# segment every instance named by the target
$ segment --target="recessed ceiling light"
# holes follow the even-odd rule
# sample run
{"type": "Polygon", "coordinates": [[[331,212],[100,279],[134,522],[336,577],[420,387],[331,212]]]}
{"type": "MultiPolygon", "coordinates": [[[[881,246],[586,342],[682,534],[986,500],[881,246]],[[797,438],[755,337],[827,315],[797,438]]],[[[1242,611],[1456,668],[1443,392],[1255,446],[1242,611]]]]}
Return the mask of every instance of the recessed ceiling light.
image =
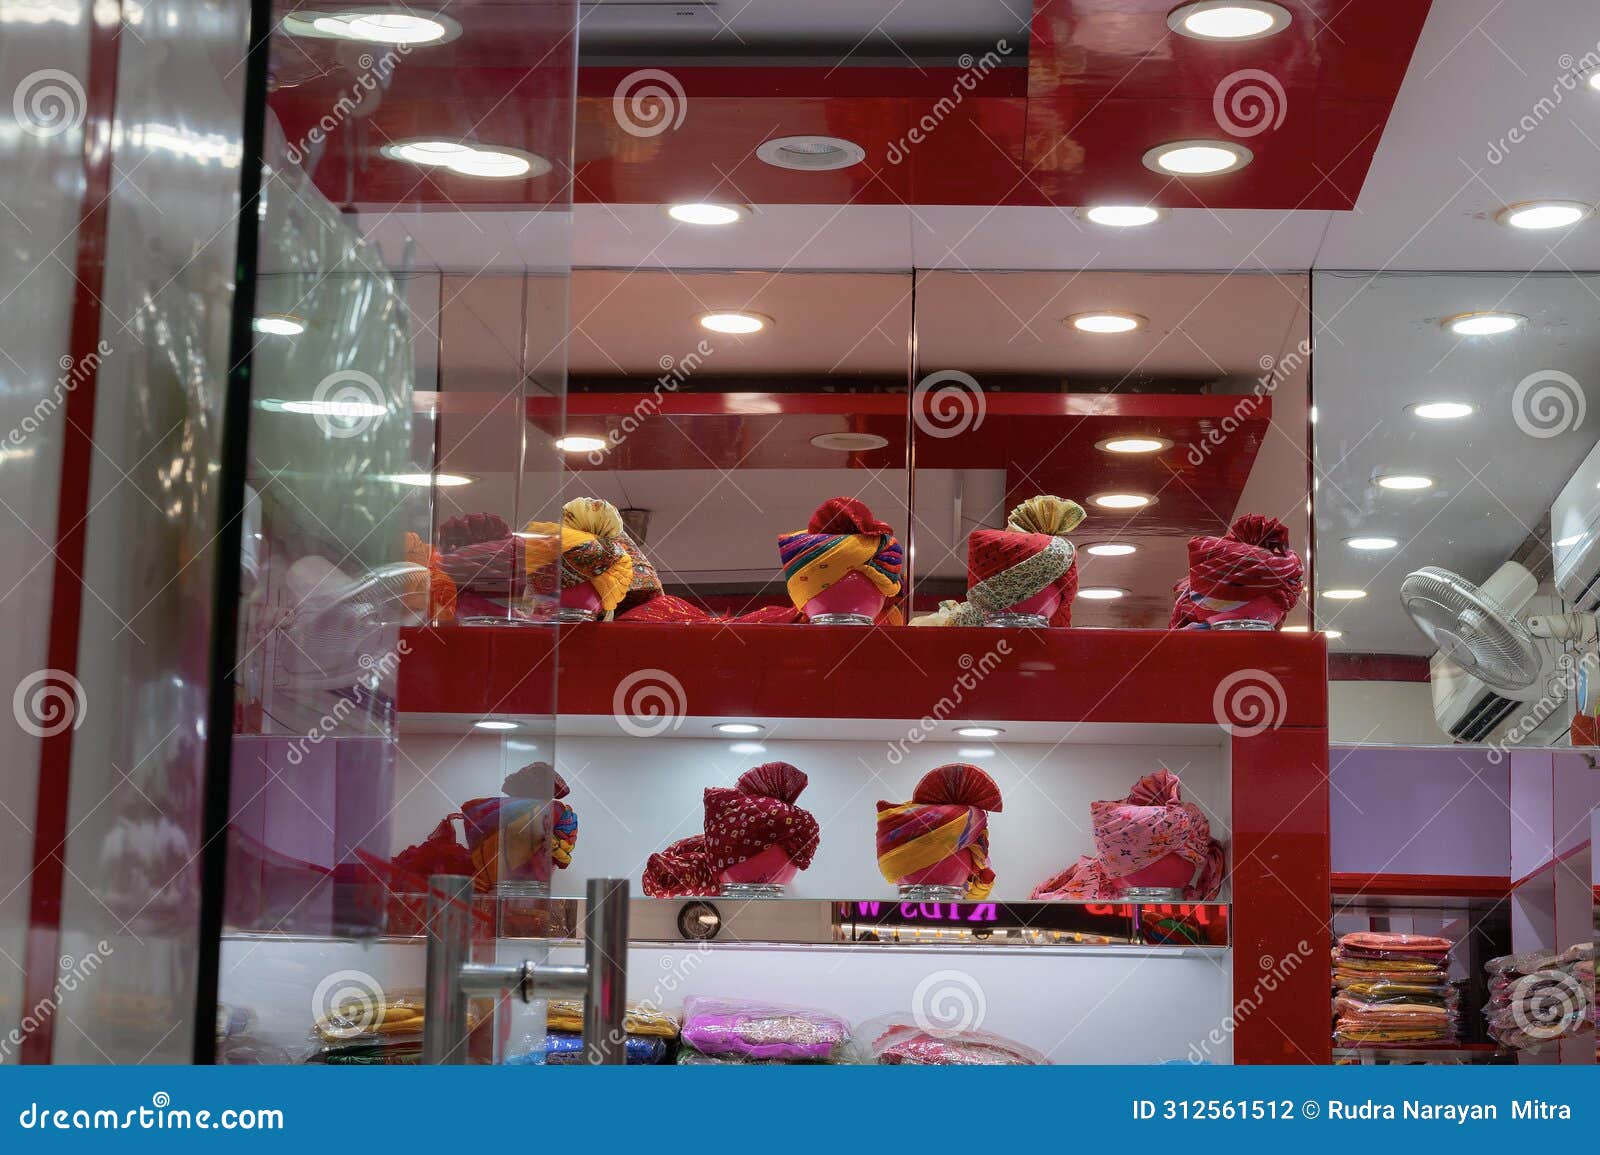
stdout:
{"type": "Polygon", "coordinates": [[[411,46],[446,43],[460,37],[462,29],[458,22],[442,13],[392,8],[371,7],[317,12],[309,10],[286,15],[282,21],[283,30],[289,35],[308,38],[351,40],[369,43],[411,46]]]}
{"type": "Polygon", "coordinates": [[[826,171],[851,167],[866,158],[865,149],[851,141],[835,137],[807,135],[770,139],[758,147],[756,157],[767,164],[782,168],[803,171],[826,171]]]}
{"type": "Polygon", "coordinates": [[[1319,631],[1328,639],[1336,639],[1344,636],[1344,631],[1337,629],[1327,629],[1319,631]]]}
{"type": "Polygon", "coordinates": [[[305,331],[306,325],[302,319],[288,314],[269,314],[253,318],[252,327],[255,332],[268,335],[289,336],[299,335],[305,331]]]}
{"type": "Polygon", "coordinates": [[[257,404],[264,411],[339,418],[345,420],[354,420],[386,416],[388,409],[380,402],[352,400],[291,400],[265,399],[257,404]]]}
{"type": "Polygon", "coordinates": [[[762,744],[754,742],[737,742],[729,744],[729,752],[746,755],[765,753],[767,748],[762,744]]]}
{"type": "Polygon", "coordinates": [[[728,722],[716,724],[715,729],[724,734],[735,735],[751,735],[763,732],[764,727],[753,723],[728,722]]]}
{"type": "Polygon", "coordinates": [[[1496,220],[1501,224],[1520,229],[1539,230],[1568,227],[1592,215],[1593,207],[1583,202],[1567,200],[1542,200],[1523,202],[1506,207],[1496,214],[1496,220]]]}
{"type": "Polygon", "coordinates": [[[1153,503],[1155,499],[1147,495],[1124,493],[1107,493],[1092,496],[1089,500],[1095,506],[1106,509],[1121,510],[1130,510],[1143,508],[1153,503]]]}
{"type": "Polygon", "coordinates": [[[1116,587],[1085,587],[1079,589],[1077,596],[1082,599],[1093,600],[1115,600],[1127,596],[1129,591],[1125,589],[1116,587]]]}
{"type": "Polygon", "coordinates": [[[1354,537],[1346,540],[1346,545],[1353,549],[1364,551],[1383,551],[1395,548],[1399,544],[1396,539],[1385,537],[1354,537]]]}
{"type": "Polygon", "coordinates": [[[1429,489],[1436,483],[1432,478],[1421,475],[1408,475],[1398,474],[1381,476],[1377,478],[1377,484],[1386,489],[1401,491],[1413,491],[1429,489]]]}
{"type": "Polygon", "coordinates": [[[1093,543],[1086,547],[1086,552],[1095,556],[1126,556],[1136,552],[1137,547],[1131,544],[1112,542],[1093,543]]]}
{"type": "Polygon", "coordinates": [[[719,226],[735,223],[745,218],[749,213],[741,206],[729,204],[704,202],[674,204],[667,206],[665,211],[669,217],[681,223],[705,226],[719,226]]]}
{"type": "Polygon", "coordinates": [[[955,732],[958,736],[972,738],[990,738],[998,736],[1004,732],[1002,728],[981,726],[958,727],[955,732]]]}
{"type": "Polygon", "coordinates": [[[959,757],[968,758],[983,758],[995,756],[996,750],[992,747],[959,747],[957,752],[959,757]]]}
{"type": "Polygon", "coordinates": [[[1460,314],[1445,318],[1441,323],[1455,334],[1465,336],[1494,335],[1511,331],[1526,322],[1527,318],[1519,314],[1488,311],[1480,311],[1460,314]]]}
{"type": "Polygon", "coordinates": [[[1366,590],[1350,588],[1339,588],[1322,591],[1322,596],[1331,600],[1350,601],[1364,599],[1367,595],[1366,590]]]}
{"type": "Polygon", "coordinates": [[[735,335],[746,335],[758,332],[773,323],[771,318],[763,314],[742,310],[720,310],[698,314],[696,319],[703,328],[717,333],[735,335]]]}
{"type": "Polygon", "coordinates": [[[1584,74],[1585,81],[1590,88],[1596,91],[1600,91],[1600,68],[1595,68],[1588,71],[1584,74]]]}
{"type": "Polygon", "coordinates": [[[1195,176],[1218,175],[1242,168],[1254,158],[1251,150],[1234,142],[1210,140],[1183,140],[1160,145],[1147,151],[1143,157],[1143,163],[1154,171],[1179,176],[1195,176]]]}
{"type": "Polygon", "coordinates": [[[1130,332],[1144,328],[1148,319],[1138,314],[1114,310],[1105,310],[1075,314],[1064,318],[1065,322],[1078,331],[1099,334],[1117,334],[1130,332]]]}
{"type": "Polygon", "coordinates": [[[498,179],[544,176],[551,170],[550,162],[541,156],[506,146],[474,145],[458,141],[423,139],[384,145],[379,151],[385,157],[425,167],[441,167],[464,176],[498,179]]]}
{"type": "Polygon", "coordinates": [[[1554,543],[1557,548],[1566,548],[1576,544],[1583,540],[1588,535],[1580,533],[1570,535],[1558,540],[1554,543]]]}
{"type": "Polygon", "coordinates": [[[1289,633],[1310,633],[1310,628],[1306,625],[1287,625],[1281,627],[1280,632],[1289,633]]]}
{"type": "Polygon", "coordinates": [[[426,473],[399,473],[388,475],[388,479],[394,483],[421,487],[451,487],[472,484],[473,478],[464,475],[447,473],[434,474],[426,473]]]}
{"type": "Polygon", "coordinates": [[[503,720],[484,719],[473,722],[474,728],[491,731],[503,731],[517,729],[517,723],[503,720]]]}
{"type": "Polygon", "coordinates": [[[1440,401],[1420,403],[1408,407],[1410,412],[1417,417],[1429,420],[1452,420],[1467,417],[1476,411],[1476,406],[1462,402],[1440,401]]]}
{"type": "Polygon", "coordinates": [[[1167,19],[1169,27],[1182,35],[1205,40],[1245,40],[1262,38],[1280,32],[1291,23],[1291,14],[1280,5],[1262,0],[1203,0],[1184,4],[1170,12],[1167,19]]]}
{"type": "Polygon", "coordinates": [[[597,452],[606,448],[607,442],[604,438],[586,435],[566,435],[557,439],[555,444],[558,449],[564,452],[574,453],[581,452],[597,452]]]}
{"type": "Polygon", "coordinates": [[[1079,216],[1099,225],[1118,228],[1140,227],[1157,222],[1166,216],[1166,210],[1153,206],[1125,205],[1099,205],[1080,210],[1079,216]]]}
{"type": "Polygon", "coordinates": [[[852,452],[873,450],[883,448],[890,444],[888,439],[875,434],[845,431],[821,434],[810,439],[810,443],[817,448],[842,452],[852,452]]]}
{"type": "Polygon", "coordinates": [[[1127,436],[1103,440],[1096,443],[1096,447],[1103,451],[1122,454],[1139,454],[1159,452],[1173,447],[1173,442],[1165,438],[1149,436],[1127,436]]]}

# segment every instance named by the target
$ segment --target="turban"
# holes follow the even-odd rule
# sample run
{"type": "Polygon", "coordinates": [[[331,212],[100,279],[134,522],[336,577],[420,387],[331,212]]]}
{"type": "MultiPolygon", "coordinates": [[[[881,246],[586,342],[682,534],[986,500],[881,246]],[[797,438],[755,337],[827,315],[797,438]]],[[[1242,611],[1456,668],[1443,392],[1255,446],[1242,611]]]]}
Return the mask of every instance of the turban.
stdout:
{"type": "Polygon", "coordinates": [[[577,834],[576,812],[562,800],[570,793],[567,783],[548,763],[535,762],[508,776],[502,787],[505,797],[473,799],[461,807],[467,844],[477,876],[491,883],[529,880],[548,881],[549,871],[543,860],[547,849],[550,859],[562,869],[569,865],[577,834]]]}
{"type": "Polygon", "coordinates": [[[1055,586],[1061,598],[1048,623],[1054,628],[1071,625],[1071,604],[1078,587],[1075,547],[1063,535],[1081,522],[1086,514],[1076,502],[1049,495],[1039,495],[1015,507],[1008,516],[1005,530],[978,529],[969,536],[968,597],[965,602],[945,601],[938,612],[912,622],[917,625],[982,625],[987,615],[1002,612],[1055,586]]]}
{"type": "Polygon", "coordinates": [[[405,561],[421,568],[406,578],[403,600],[407,608],[417,613],[426,613],[428,621],[448,622],[453,618],[456,601],[456,586],[442,566],[441,555],[415,533],[407,532],[405,540],[405,561]]]}
{"type": "Polygon", "coordinates": [[[626,590],[615,610],[617,620],[664,623],[707,621],[712,617],[707,612],[682,598],[665,593],[657,569],[627,532],[620,513],[612,503],[599,498],[574,498],[563,507],[562,528],[589,533],[602,540],[614,540],[620,544],[631,563],[631,573],[626,590]]]}
{"type": "Polygon", "coordinates": [[[1130,884],[1125,879],[1173,854],[1192,865],[1195,872],[1183,895],[1188,900],[1211,900],[1221,887],[1225,858],[1222,845],[1212,837],[1208,820],[1195,804],[1182,802],[1180,780],[1165,768],[1140,778],[1124,800],[1091,802],[1090,810],[1097,857],[1084,856],[1064,871],[1035,888],[1032,899],[1118,899],[1130,884]]]}
{"type": "Polygon", "coordinates": [[[1259,515],[1245,515],[1235,520],[1226,535],[1194,537],[1188,542],[1189,574],[1174,587],[1177,596],[1169,628],[1208,628],[1217,622],[1253,619],[1268,620],[1276,627],[1299,600],[1303,583],[1302,561],[1288,546],[1288,530],[1279,520],[1259,515]]]}
{"type": "Polygon", "coordinates": [[[954,763],[931,770],[918,783],[908,803],[878,802],[876,848],[880,870],[887,881],[895,884],[958,855],[964,855],[969,867],[964,898],[980,901],[992,891],[995,875],[988,862],[987,812],[999,812],[1003,805],[997,785],[983,770],[968,764],[954,763]]]}
{"type": "Polygon", "coordinates": [[[682,839],[650,857],[643,875],[643,889],[649,897],[705,896],[719,894],[721,873],[777,845],[800,870],[809,867],[818,845],[820,829],[812,813],[794,804],[809,780],[801,770],[785,762],[770,762],[754,768],[741,775],[733,788],[711,787],[704,791],[704,834],[682,839]]]}
{"type": "Polygon", "coordinates": [[[889,525],[875,519],[865,503],[849,498],[830,498],[817,509],[805,531],[781,535],[778,540],[788,592],[795,608],[800,611],[813,598],[853,572],[861,572],[885,598],[892,598],[901,590],[902,548],[889,525]]]}

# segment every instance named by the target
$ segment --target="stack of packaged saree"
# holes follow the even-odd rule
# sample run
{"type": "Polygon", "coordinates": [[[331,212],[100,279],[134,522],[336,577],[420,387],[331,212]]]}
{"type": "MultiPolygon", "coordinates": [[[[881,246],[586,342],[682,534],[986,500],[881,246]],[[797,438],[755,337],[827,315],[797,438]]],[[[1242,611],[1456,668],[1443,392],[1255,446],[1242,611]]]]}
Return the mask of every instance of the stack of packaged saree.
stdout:
{"type": "Polygon", "coordinates": [[[946,1028],[911,1015],[889,1015],[860,1024],[856,1031],[855,1062],[872,1065],[1036,1066],[1051,1065],[1045,1056],[1033,1048],[1004,1036],[975,1028],[946,1028]]]}
{"type": "Polygon", "coordinates": [[[712,1063],[823,1063],[847,1061],[847,1050],[851,1037],[848,1024],[841,1018],[823,1010],[777,1006],[748,1000],[691,996],[685,1000],[680,1050],[676,1062],[681,1065],[712,1063]]]}
{"type": "Polygon", "coordinates": [[[1502,1045],[1532,1054],[1555,1049],[1563,1039],[1592,1031],[1595,1025],[1594,943],[1584,943],[1560,952],[1534,952],[1497,957],[1485,963],[1490,997],[1484,1009],[1489,1035],[1502,1045]]]}
{"type": "MultiPolygon", "coordinates": [[[[626,1033],[625,1060],[628,1065],[653,1065],[665,1062],[679,1035],[680,1025],[676,1015],[643,1002],[629,1002],[625,1012],[624,1026],[626,1033]]],[[[583,999],[550,999],[547,1009],[547,1032],[544,1051],[544,1062],[549,1065],[579,1064],[583,1062],[583,999]]]]}
{"type": "Polygon", "coordinates": [[[376,992],[354,985],[347,990],[335,991],[331,1004],[318,1017],[312,1029],[313,1048],[303,1061],[330,1065],[406,1065],[420,1062],[424,1016],[424,1007],[420,991],[396,991],[376,992]]]}
{"type": "Polygon", "coordinates": [[[1436,1044],[1457,1038],[1457,994],[1449,979],[1448,957],[1452,944],[1447,938],[1380,932],[1360,932],[1343,935],[1333,953],[1334,1035],[1336,1046],[1396,1046],[1436,1044]]]}

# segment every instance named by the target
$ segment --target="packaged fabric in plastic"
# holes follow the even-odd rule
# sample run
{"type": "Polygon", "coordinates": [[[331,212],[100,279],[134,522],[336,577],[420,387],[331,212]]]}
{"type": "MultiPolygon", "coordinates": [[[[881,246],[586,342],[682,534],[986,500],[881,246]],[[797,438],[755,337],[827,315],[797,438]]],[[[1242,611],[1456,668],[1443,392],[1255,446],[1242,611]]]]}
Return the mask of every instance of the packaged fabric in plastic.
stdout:
{"type": "MultiPolygon", "coordinates": [[[[543,1055],[528,1054],[507,1058],[504,1065],[580,1065],[584,1063],[582,1034],[567,1032],[551,1032],[546,1035],[543,1055]]],[[[668,1052],[668,1044],[665,1039],[654,1037],[630,1036],[625,1043],[625,1062],[629,1065],[652,1065],[664,1062],[668,1052]]]]}
{"type": "MultiPolygon", "coordinates": [[[[644,1036],[675,1040],[681,1031],[678,1015],[642,1002],[629,1002],[625,1014],[625,1032],[631,1036],[644,1036]]],[[[552,1033],[581,1033],[583,1026],[584,1003],[582,999],[549,999],[547,1009],[547,1026],[552,1033]]]]}
{"type": "Polygon", "coordinates": [[[805,1062],[840,1061],[851,1034],[846,1021],[823,1010],[779,1006],[744,999],[691,997],[685,1001],[682,1040],[703,1054],[709,1056],[805,1062]]]}
{"type": "Polygon", "coordinates": [[[860,1025],[855,1034],[854,1055],[858,1063],[882,1065],[918,1065],[1029,1066],[1051,1065],[1048,1059],[1035,1049],[1000,1035],[976,1029],[951,1030],[922,1027],[909,1016],[890,1015],[871,1020],[860,1025]]]}

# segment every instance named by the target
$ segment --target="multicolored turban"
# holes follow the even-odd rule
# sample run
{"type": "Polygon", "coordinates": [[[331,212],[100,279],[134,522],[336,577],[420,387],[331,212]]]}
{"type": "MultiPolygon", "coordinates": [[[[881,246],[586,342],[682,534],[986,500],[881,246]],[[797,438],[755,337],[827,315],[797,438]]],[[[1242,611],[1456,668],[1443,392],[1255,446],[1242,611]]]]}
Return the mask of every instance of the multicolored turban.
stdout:
{"type": "Polygon", "coordinates": [[[896,885],[953,857],[961,856],[968,869],[964,898],[980,901],[991,892],[996,875],[989,865],[987,814],[1002,811],[1002,801],[997,785],[984,771],[970,764],[952,763],[932,770],[919,781],[908,803],[878,802],[876,848],[880,870],[886,880],[896,885]]]}
{"type": "Polygon", "coordinates": [[[446,623],[453,619],[457,596],[455,584],[443,568],[441,555],[416,533],[407,532],[405,540],[405,561],[422,568],[406,579],[403,601],[407,608],[417,613],[426,613],[429,622],[446,623]]]}
{"type": "Polygon", "coordinates": [[[776,846],[781,847],[792,863],[802,870],[810,866],[819,843],[820,829],[814,815],[794,803],[809,781],[803,771],[785,762],[769,762],[743,773],[733,788],[711,787],[704,791],[704,833],[674,843],[650,857],[643,875],[643,889],[649,897],[713,896],[721,892],[720,874],[776,846]]]}
{"type": "Polygon", "coordinates": [[[1064,871],[1036,887],[1031,897],[1036,900],[1069,899],[1118,899],[1129,886],[1127,878],[1175,854],[1194,868],[1193,878],[1184,890],[1184,898],[1201,902],[1215,897],[1221,886],[1226,863],[1223,845],[1212,837],[1209,822],[1199,807],[1182,801],[1180,780],[1166,768],[1141,777],[1124,800],[1091,802],[1090,810],[1097,857],[1082,856],[1064,871]]]}
{"type": "Polygon", "coordinates": [[[1188,543],[1189,575],[1174,586],[1176,600],[1169,628],[1208,628],[1222,621],[1267,620],[1277,628],[1299,599],[1303,588],[1303,567],[1300,557],[1288,547],[1288,529],[1278,519],[1257,515],[1245,515],[1236,519],[1224,537],[1192,537],[1188,543]]]}
{"type": "Polygon", "coordinates": [[[890,526],[876,519],[865,504],[853,498],[830,498],[815,511],[805,531],[780,535],[778,542],[788,593],[796,610],[803,610],[809,601],[851,573],[861,572],[885,598],[893,598],[900,592],[903,551],[890,526]]]}
{"type": "Polygon", "coordinates": [[[1055,586],[1061,597],[1048,622],[1053,628],[1071,625],[1071,604],[1079,585],[1075,547],[1063,535],[1083,521],[1086,512],[1075,501],[1042,494],[1012,509],[1004,530],[978,529],[969,535],[968,600],[943,602],[936,613],[914,620],[912,625],[982,625],[988,615],[1003,612],[1055,586]]]}
{"type": "Polygon", "coordinates": [[[545,856],[559,868],[569,867],[577,835],[576,812],[562,800],[571,792],[562,777],[547,763],[535,762],[508,776],[502,787],[505,796],[470,800],[462,805],[463,826],[475,876],[492,884],[511,881],[548,881],[549,871],[545,856]]]}

